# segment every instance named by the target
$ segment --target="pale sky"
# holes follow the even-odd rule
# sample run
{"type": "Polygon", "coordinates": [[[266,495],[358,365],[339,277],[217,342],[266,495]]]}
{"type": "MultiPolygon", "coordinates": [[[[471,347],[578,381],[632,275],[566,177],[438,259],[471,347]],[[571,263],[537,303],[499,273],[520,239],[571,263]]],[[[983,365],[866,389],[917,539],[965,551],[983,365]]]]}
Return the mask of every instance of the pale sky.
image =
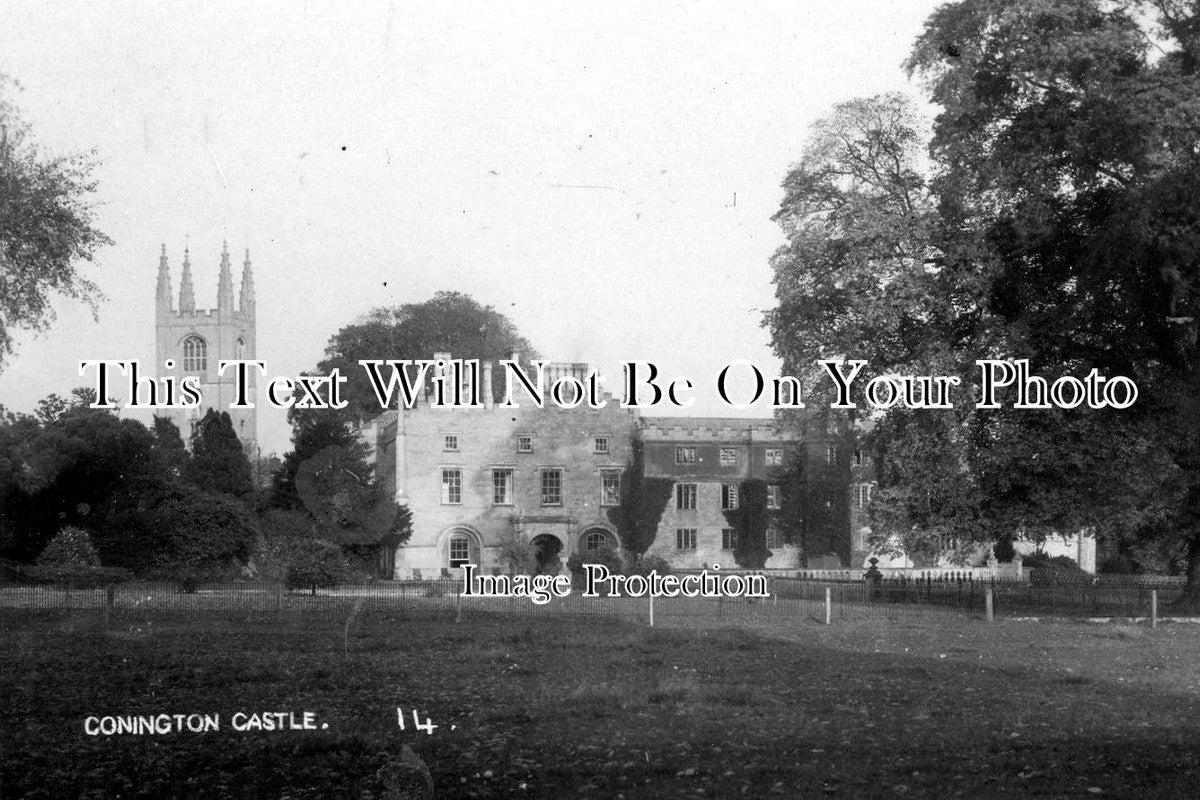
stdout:
{"type": "MultiPolygon", "coordinates": [[[[0,2],[0,70],[24,84],[16,99],[39,142],[55,154],[95,148],[100,158],[97,224],[116,242],[87,273],[105,292],[97,323],[80,303],[62,302],[49,332],[19,337],[17,356],[0,375],[0,404],[30,411],[40,397],[83,384],[76,371],[80,359],[135,358],[153,364],[155,279],[160,245],[166,242],[177,292],[184,244],[190,241],[198,307],[215,307],[218,259],[224,238],[234,253],[236,286],[243,247],[252,249],[258,301],[258,354],[274,375],[293,375],[316,365],[331,334],[372,307],[424,300],[440,289],[461,290],[507,314],[548,359],[596,363],[616,388],[620,361],[644,358],[700,384],[692,414],[731,415],[712,387],[716,371],[733,359],[749,359],[778,374],[760,316],[774,304],[768,259],[784,239],[772,221],[788,166],[799,158],[807,127],[838,101],[894,90],[918,94],[899,66],[936,1],[800,0],[786,3],[324,3],[0,2]]],[[[290,434],[283,410],[259,411],[259,436],[265,452],[285,452],[290,434]]]]}

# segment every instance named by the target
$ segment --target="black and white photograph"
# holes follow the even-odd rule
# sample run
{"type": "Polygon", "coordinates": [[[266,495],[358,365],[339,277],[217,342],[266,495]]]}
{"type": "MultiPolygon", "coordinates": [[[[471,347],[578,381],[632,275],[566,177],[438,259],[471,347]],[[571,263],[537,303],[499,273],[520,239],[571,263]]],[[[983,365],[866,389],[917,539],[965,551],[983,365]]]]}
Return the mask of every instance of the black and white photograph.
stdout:
{"type": "Polygon", "coordinates": [[[1200,795],[1200,6],[1198,0],[840,0],[553,2],[0,0],[0,800],[676,798],[1186,798],[1200,795]]]}

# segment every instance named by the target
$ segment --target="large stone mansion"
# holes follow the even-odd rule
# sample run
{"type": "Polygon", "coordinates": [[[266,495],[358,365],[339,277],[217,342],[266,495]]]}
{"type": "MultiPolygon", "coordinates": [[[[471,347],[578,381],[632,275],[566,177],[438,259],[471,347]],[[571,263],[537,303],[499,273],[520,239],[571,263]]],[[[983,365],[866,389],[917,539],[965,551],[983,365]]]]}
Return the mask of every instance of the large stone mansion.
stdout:
{"type": "MultiPolygon", "coordinates": [[[[641,447],[646,477],[670,478],[675,483],[648,554],[658,555],[682,570],[711,566],[734,567],[735,534],[722,512],[736,503],[738,482],[753,478],[777,481],[788,458],[803,457],[822,473],[837,472],[830,484],[842,495],[838,508],[849,508],[854,491],[865,503],[866,493],[849,486],[849,460],[836,458],[840,444],[830,436],[803,442],[768,419],[661,417],[641,416],[637,410],[620,408],[614,397],[602,408],[537,407],[527,402],[513,409],[492,402],[492,363],[482,365],[484,408],[446,408],[419,394],[414,408],[388,411],[366,424],[363,435],[374,451],[377,478],[394,491],[395,500],[412,510],[414,532],[409,542],[385,558],[391,561],[390,578],[435,577],[472,562],[487,570],[500,567],[501,544],[514,535],[533,543],[544,566],[552,568],[572,555],[621,545],[609,512],[620,503],[621,479],[635,447],[641,447]]],[[[797,569],[799,552],[771,528],[767,544],[772,553],[766,568],[797,569]]],[[[587,364],[558,363],[545,366],[548,382],[566,374],[586,381],[587,364]]],[[[858,514],[828,520],[851,536],[858,514]]],[[[863,559],[862,533],[852,539],[856,559],[863,559]]],[[[779,507],[779,487],[772,484],[767,505],[779,507]]],[[[438,353],[434,359],[450,362],[449,353],[438,353]]]]}

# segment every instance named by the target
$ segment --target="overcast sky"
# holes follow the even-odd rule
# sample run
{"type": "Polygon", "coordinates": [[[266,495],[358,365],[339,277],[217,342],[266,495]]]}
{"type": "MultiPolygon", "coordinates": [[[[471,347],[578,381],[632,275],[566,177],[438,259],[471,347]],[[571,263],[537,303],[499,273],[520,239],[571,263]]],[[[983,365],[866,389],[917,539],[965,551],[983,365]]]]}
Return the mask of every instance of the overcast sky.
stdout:
{"type": "MultiPolygon", "coordinates": [[[[161,242],[167,244],[176,292],[184,243],[190,241],[198,307],[214,307],[221,240],[236,253],[251,248],[258,298],[258,353],[274,375],[295,374],[316,364],[331,333],[374,306],[424,300],[439,289],[462,290],[508,314],[550,359],[593,362],[616,384],[619,361],[644,358],[700,382],[694,414],[728,414],[710,386],[717,369],[740,357],[777,370],[760,317],[774,302],[768,260],[783,238],[773,222],[786,169],[799,157],[808,125],[840,100],[898,89],[917,94],[900,66],[935,1],[799,0],[786,3],[294,3],[0,2],[0,70],[24,84],[17,100],[41,145],[58,154],[94,147],[99,155],[98,222],[115,242],[88,273],[107,294],[96,322],[81,305],[59,302],[57,323],[43,336],[20,336],[17,355],[0,376],[0,403],[29,411],[40,397],[81,385],[76,363],[86,358],[154,358],[154,282],[161,242]]],[[[285,412],[263,408],[258,431],[266,453],[288,448],[285,412]]]]}

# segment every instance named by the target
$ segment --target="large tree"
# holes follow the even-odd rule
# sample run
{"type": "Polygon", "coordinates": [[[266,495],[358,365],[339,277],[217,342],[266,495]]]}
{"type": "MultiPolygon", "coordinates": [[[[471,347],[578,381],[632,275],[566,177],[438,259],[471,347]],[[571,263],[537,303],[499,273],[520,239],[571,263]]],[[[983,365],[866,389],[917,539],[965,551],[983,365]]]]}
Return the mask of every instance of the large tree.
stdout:
{"type": "MultiPolygon", "coordinates": [[[[805,376],[805,412],[789,414],[800,430],[847,433],[847,421],[860,424],[867,415],[861,410],[831,411],[833,383],[817,363],[820,359],[860,359],[868,362],[856,381],[892,372],[957,375],[967,373],[973,351],[967,346],[975,326],[971,313],[980,306],[981,287],[971,279],[945,269],[935,197],[930,192],[924,151],[928,141],[927,126],[904,95],[890,94],[842,103],[814,126],[801,161],[792,168],[784,182],[785,198],[775,218],[789,238],[773,259],[778,306],[766,315],[775,348],[784,361],[785,373],[805,376]]],[[[943,527],[944,468],[963,460],[962,440],[945,434],[965,421],[965,409],[874,416],[875,435],[862,446],[877,444],[882,499],[890,500],[874,527],[877,549],[898,544],[914,551],[927,537],[937,540],[947,530],[927,531],[934,519],[943,527]]],[[[793,540],[815,555],[828,551],[822,495],[830,490],[814,475],[787,493],[789,502],[804,504],[801,526],[790,533],[793,540]]],[[[948,533],[974,539],[987,534],[977,526],[948,533]]]]}
{"type": "Polygon", "coordinates": [[[357,435],[356,427],[332,410],[306,412],[294,419],[293,448],[287,453],[274,477],[266,514],[280,520],[286,519],[299,539],[315,539],[339,547],[366,567],[382,555],[384,559],[411,536],[411,515],[408,508],[396,504],[388,488],[376,480],[366,444],[357,435]]]}
{"type": "Polygon", "coordinates": [[[374,479],[372,466],[362,453],[361,448],[330,445],[304,461],[297,470],[295,482],[298,495],[305,507],[316,521],[322,538],[347,548],[371,551],[379,547],[394,548],[407,540],[411,532],[411,517],[407,508],[395,504],[388,487],[379,485],[374,479]]]}
{"type": "Polygon", "coordinates": [[[122,566],[121,545],[116,543],[122,526],[115,520],[135,514],[162,491],[166,481],[154,452],[154,436],[138,421],[118,418],[114,413],[72,405],[44,423],[32,417],[9,417],[0,426],[0,523],[8,529],[6,556],[25,561],[32,559],[64,525],[75,525],[96,531],[96,544],[106,565],[122,566]]]}
{"type": "Polygon", "coordinates": [[[951,268],[984,274],[990,340],[1025,356],[1050,375],[1099,371],[1134,378],[1143,393],[1136,407],[1128,410],[1056,415],[1013,412],[988,421],[1008,441],[1048,428],[1037,440],[1059,442],[1059,462],[1072,466],[1029,490],[1049,485],[1062,522],[1093,523],[1109,538],[1144,536],[1150,529],[1185,543],[1190,552],[1189,591],[1191,602],[1200,601],[1200,383],[1196,343],[1200,277],[1200,89],[1200,13],[1194,3],[1171,0],[1104,2],[1097,0],[970,0],[943,7],[931,17],[909,64],[926,81],[932,99],[944,109],[935,122],[931,153],[941,168],[935,186],[951,268]],[[1116,525],[1105,526],[1094,510],[1116,497],[1116,525]]]}
{"type": "Polygon", "coordinates": [[[203,491],[243,498],[248,497],[253,489],[250,466],[242,444],[235,433],[229,413],[208,409],[197,425],[191,439],[192,450],[191,457],[183,465],[186,478],[203,491]]]}
{"type": "Polygon", "coordinates": [[[965,388],[952,410],[887,412],[873,437],[883,489],[873,520],[903,530],[914,525],[980,539],[1090,526],[1106,539],[1144,539],[1151,531],[1190,548],[1190,591],[1200,593],[1200,384],[1196,360],[1197,279],[1200,266],[1200,85],[1196,73],[1199,27],[1194,3],[1081,0],[965,0],[943,6],[931,17],[909,63],[939,107],[927,156],[911,113],[885,114],[903,103],[881,97],[842,106],[817,131],[804,159],[789,176],[781,220],[790,239],[774,260],[780,304],[769,320],[778,350],[791,361],[827,354],[870,359],[865,376],[890,372],[955,375],[977,384],[976,357],[1029,358],[1042,376],[1125,375],[1137,381],[1142,396],[1131,410],[979,410],[965,388]]]}
{"type": "Polygon", "coordinates": [[[153,448],[161,468],[169,479],[174,480],[182,478],[187,473],[190,457],[178,427],[168,417],[154,416],[152,431],[154,438],[153,448]]]}
{"type": "Polygon", "coordinates": [[[100,294],[95,284],[80,272],[81,265],[94,260],[98,251],[112,242],[96,228],[89,200],[96,187],[92,174],[96,163],[92,155],[49,156],[40,149],[11,99],[15,83],[0,73],[0,369],[13,351],[17,330],[44,330],[53,319],[52,300],[56,294],[83,301],[94,306],[100,294]]]}
{"type": "Polygon", "coordinates": [[[296,478],[302,465],[329,447],[341,448],[351,452],[357,458],[366,458],[366,445],[359,439],[355,427],[332,410],[313,410],[293,419],[292,449],[285,455],[278,470],[274,474],[271,492],[268,504],[273,507],[293,510],[303,508],[304,503],[297,489],[296,478]]]}
{"type": "MultiPolygon", "coordinates": [[[[507,358],[514,352],[520,352],[522,364],[538,354],[510,319],[490,306],[484,306],[461,292],[440,291],[427,301],[375,309],[356,322],[344,327],[331,337],[323,359],[317,366],[317,373],[326,374],[336,367],[347,379],[343,396],[349,405],[342,417],[354,422],[376,416],[382,411],[366,373],[359,364],[359,360],[428,359],[438,352],[449,352],[454,358],[492,360],[507,358]]],[[[503,379],[498,379],[494,391],[498,394],[503,388],[503,379]]],[[[293,419],[304,416],[304,412],[294,412],[293,419]]]]}

